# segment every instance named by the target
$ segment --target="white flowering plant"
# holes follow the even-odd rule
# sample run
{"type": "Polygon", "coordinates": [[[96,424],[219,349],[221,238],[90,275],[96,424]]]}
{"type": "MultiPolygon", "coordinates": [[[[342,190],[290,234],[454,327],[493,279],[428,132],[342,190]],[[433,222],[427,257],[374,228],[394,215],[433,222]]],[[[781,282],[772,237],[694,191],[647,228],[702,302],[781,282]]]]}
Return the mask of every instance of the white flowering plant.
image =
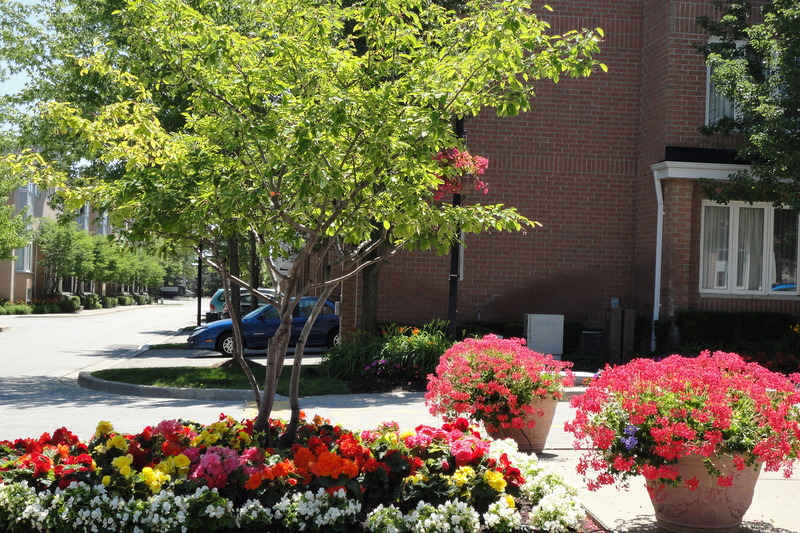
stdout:
{"type": "Polygon", "coordinates": [[[94,436],[86,443],[64,428],[36,439],[0,440],[0,531],[162,533],[237,531],[422,533],[456,532],[509,533],[524,530],[578,532],[583,515],[573,488],[538,462],[537,457],[519,453],[513,441],[488,441],[463,419],[438,427],[422,426],[403,432],[392,422],[373,430],[355,434],[320,418],[301,423],[296,444],[289,450],[261,449],[250,419],[239,422],[224,416],[209,426],[180,421],[164,421],[137,434],[120,434],[107,422],[100,423],[94,436]]]}

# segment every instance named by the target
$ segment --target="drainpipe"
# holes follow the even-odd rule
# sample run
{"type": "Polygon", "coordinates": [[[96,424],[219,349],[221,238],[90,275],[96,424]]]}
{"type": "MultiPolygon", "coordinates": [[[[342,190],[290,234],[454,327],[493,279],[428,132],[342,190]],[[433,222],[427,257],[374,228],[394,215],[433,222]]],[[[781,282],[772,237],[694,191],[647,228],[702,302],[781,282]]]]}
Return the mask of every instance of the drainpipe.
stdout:
{"type": "Polygon", "coordinates": [[[662,186],[660,179],[654,174],[654,182],[656,193],[657,207],[656,247],[653,311],[651,341],[651,351],[654,351],[656,346],[655,333],[655,323],[660,318],[662,261],[664,205],[662,186]]]}

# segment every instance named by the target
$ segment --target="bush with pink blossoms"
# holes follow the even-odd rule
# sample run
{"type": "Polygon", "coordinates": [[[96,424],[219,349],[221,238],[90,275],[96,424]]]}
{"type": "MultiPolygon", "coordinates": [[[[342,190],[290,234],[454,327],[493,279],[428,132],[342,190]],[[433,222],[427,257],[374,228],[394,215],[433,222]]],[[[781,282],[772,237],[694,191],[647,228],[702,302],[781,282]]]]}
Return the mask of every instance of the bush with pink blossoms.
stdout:
{"type": "Polygon", "coordinates": [[[494,335],[488,335],[480,339],[471,338],[455,344],[441,358],[435,374],[429,376],[426,398],[426,404],[432,414],[450,420],[460,417],[483,423],[487,429],[535,427],[535,421],[536,407],[531,405],[535,401],[547,398],[560,399],[566,386],[574,381],[569,369],[573,363],[554,360],[552,356],[538,353],[526,347],[524,338],[503,339],[494,335]]]}

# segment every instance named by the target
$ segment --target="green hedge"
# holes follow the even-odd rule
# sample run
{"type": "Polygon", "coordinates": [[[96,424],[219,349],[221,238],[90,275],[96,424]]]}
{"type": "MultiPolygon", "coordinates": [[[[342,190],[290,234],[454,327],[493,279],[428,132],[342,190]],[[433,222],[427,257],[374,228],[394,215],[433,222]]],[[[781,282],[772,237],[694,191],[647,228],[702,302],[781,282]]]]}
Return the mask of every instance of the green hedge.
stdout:
{"type": "Polygon", "coordinates": [[[81,301],[80,297],[76,296],[69,296],[58,303],[61,312],[68,313],[73,313],[79,310],[81,305],[81,301]]]}
{"type": "Polygon", "coordinates": [[[96,309],[100,309],[103,307],[100,301],[99,295],[92,293],[84,293],[81,298],[82,304],[84,309],[89,310],[96,309]]]}
{"type": "Polygon", "coordinates": [[[690,310],[684,310],[676,313],[676,323],[679,329],[681,342],[690,344],[707,343],[714,343],[723,344],[733,342],[766,342],[779,341],[786,338],[790,332],[791,326],[796,323],[796,317],[788,313],[756,312],[749,311],[741,312],[733,312],[690,310]]]}
{"type": "Polygon", "coordinates": [[[134,299],[130,296],[125,295],[123,296],[118,296],[117,298],[117,302],[119,306],[130,306],[134,304],[134,299]]]}

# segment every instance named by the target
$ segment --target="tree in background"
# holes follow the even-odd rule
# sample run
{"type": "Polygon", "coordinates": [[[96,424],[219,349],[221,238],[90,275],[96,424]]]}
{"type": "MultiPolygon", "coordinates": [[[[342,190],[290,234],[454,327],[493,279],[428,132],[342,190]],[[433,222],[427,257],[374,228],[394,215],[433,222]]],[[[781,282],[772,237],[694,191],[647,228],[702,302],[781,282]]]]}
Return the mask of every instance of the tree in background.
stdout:
{"type": "Polygon", "coordinates": [[[4,172],[0,168],[0,260],[15,260],[14,249],[20,248],[28,244],[30,235],[26,218],[27,214],[25,209],[15,212],[15,206],[6,204],[5,199],[16,192],[19,186],[25,184],[14,176],[4,172]]]}
{"type": "Polygon", "coordinates": [[[764,22],[756,24],[748,23],[752,8],[749,2],[741,0],[718,0],[713,2],[722,14],[720,21],[702,17],[698,22],[714,39],[702,49],[712,70],[712,80],[717,91],[733,102],[735,114],[707,127],[705,132],[741,136],[743,144],[739,151],[740,157],[750,163],[749,169],[732,175],[728,184],[706,183],[706,193],[714,200],[769,201],[800,210],[800,75],[800,6],[796,0],[775,0],[763,7],[764,22]]]}
{"type": "MultiPolygon", "coordinates": [[[[432,201],[447,172],[433,158],[442,149],[464,146],[451,127],[454,118],[470,117],[489,107],[506,117],[529,109],[536,80],[588,75],[601,65],[593,57],[598,51],[600,32],[583,30],[555,36],[524,1],[470,2],[458,13],[422,0],[374,0],[351,6],[305,0],[288,3],[282,0],[217,2],[167,0],[134,1],[120,9],[113,38],[97,44],[77,63],[85,74],[87,89],[115,87],[116,96],[88,110],[80,90],[47,104],[34,120],[53,136],[53,156],[59,155],[59,145],[74,148],[98,169],[70,166],[71,173],[58,168],[66,159],[54,159],[55,169],[70,175],[64,197],[75,206],[89,198],[108,213],[133,243],[157,237],[174,246],[201,249],[222,275],[222,285],[230,295],[231,284],[250,285],[231,274],[237,267],[224,249],[243,235],[253,236],[277,292],[272,301],[281,314],[281,325],[270,343],[263,391],[243,358],[240,341],[234,352],[247,375],[258,405],[256,429],[264,428],[272,409],[277,378],[284,365],[293,311],[301,295],[318,294],[323,300],[348,276],[403,249],[448,251],[459,228],[468,234],[487,230],[514,231],[533,223],[510,207],[476,203],[458,208],[432,201]],[[288,273],[278,269],[279,261],[293,259],[288,273]]],[[[298,340],[293,363],[290,399],[292,415],[282,444],[292,441],[299,418],[298,381],[305,340],[321,305],[320,301],[298,340]]]]}

